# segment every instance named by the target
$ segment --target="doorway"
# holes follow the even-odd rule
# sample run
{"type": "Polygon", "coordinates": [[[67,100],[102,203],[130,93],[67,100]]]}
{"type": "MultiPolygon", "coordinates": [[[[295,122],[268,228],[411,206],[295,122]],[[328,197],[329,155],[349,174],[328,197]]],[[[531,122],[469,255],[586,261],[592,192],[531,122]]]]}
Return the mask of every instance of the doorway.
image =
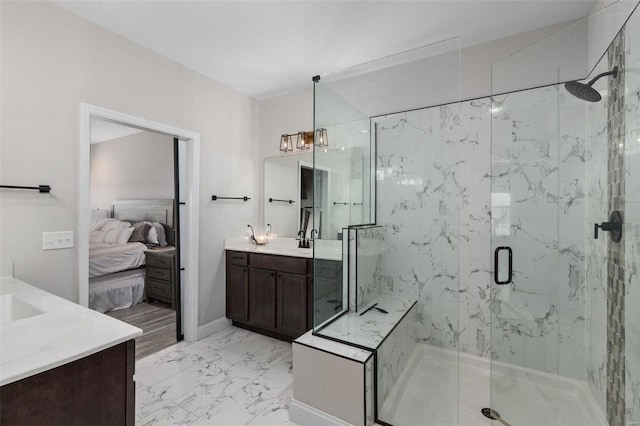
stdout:
{"type": "Polygon", "coordinates": [[[79,179],[78,260],[79,304],[89,307],[89,228],[91,216],[90,201],[90,153],[91,123],[92,119],[98,119],[136,129],[168,136],[174,139],[174,160],[177,170],[184,170],[183,179],[177,179],[176,192],[175,215],[178,219],[182,232],[174,236],[179,239],[180,250],[176,255],[176,272],[178,279],[182,284],[176,298],[180,306],[181,314],[178,319],[178,333],[190,342],[198,339],[197,319],[198,315],[198,265],[199,251],[198,247],[199,209],[199,134],[129,115],[82,103],[81,108],[81,127],[79,144],[80,174],[79,179]]]}

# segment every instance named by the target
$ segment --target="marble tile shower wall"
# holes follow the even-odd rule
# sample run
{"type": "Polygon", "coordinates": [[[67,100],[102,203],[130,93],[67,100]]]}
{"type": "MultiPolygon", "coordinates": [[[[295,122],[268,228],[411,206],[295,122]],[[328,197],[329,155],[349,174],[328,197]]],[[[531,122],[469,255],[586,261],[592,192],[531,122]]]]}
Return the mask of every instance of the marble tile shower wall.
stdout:
{"type": "Polygon", "coordinates": [[[385,241],[388,249],[377,277],[382,292],[417,300],[418,339],[427,343],[486,357],[491,355],[502,361],[572,377],[584,378],[584,172],[585,162],[584,119],[575,120],[573,114],[584,113],[584,105],[560,93],[557,86],[515,93],[492,100],[483,99],[387,116],[379,121],[377,127],[377,223],[386,227],[385,241]],[[493,283],[490,275],[492,255],[492,206],[494,239],[507,238],[516,258],[514,282],[500,302],[490,306],[493,283]],[[492,346],[490,325],[493,314],[496,325],[492,346]]]}
{"type": "Polygon", "coordinates": [[[354,231],[356,239],[355,243],[356,251],[356,284],[355,288],[356,292],[354,303],[356,309],[351,309],[358,312],[370,305],[380,294],[380,281],[375,279],[381,266],[384,253],[384,228],[379,226],[356,228],[354,231]]]}
{"type": "Polygon", "coordinates": [[[625,251],[626,288],[625,303],[625,361],[626,411],[625,415],[627,424],[640,424],[640,302],[640,281],[638,259],[640,259],[640,73],[640,13],[635,13],[628,22],[625,29],[625,65],[627,72],[625,72],[625,162],[626,169],[625,182],[625,251]]]}
{"type": "MultiPolygon", "coordinates": [[[[377,407],[382,408],[390,393],[402,373],[407,365],[410,357],[416,346],[416,306],[415,304],[378,348],[377,355],[377,407]]],[[[383,416],[381,420],[386,420],[383,416]]]]}

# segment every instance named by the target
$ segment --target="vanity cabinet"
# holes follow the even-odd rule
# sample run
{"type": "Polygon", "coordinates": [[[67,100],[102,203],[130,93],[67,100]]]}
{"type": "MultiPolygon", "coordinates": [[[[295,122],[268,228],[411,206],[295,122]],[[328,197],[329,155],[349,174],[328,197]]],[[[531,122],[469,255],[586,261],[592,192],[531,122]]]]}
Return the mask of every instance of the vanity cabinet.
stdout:
{"type": "Polygon", "coordinates": [[[3,426],[42,425],[59,426],[76,425],[126,425],[135,426],[135,384],[133,379],[135,364],[135,343],[133,339],[128,341],[54,368],[0,387],[0,422],[3,426]]]}
{"type": "Polygon", "coordinates": [[[255,268],[251,268],[249,272],[249,316],[248,321],[250,325],[271,331],[276,331],[276,271],[255,268]]]}
{"type": "Polygon", "coordinates": [[[227,251],[226,255],[227,275],[226,287],[227,291],[226,317],[233,320],[233,324],[285,340],[293,340],[311,328],[311,301],[312,259],[285,256],[227,251]]]}
{"type": "Polygon", "coordinates": [[[310,289],[308,284],[311,280],[310,276],[280,272],[277,277],[276,296],[276,320],[280,333],[297,337],[303,334],[311,328],[310,313],[310,289]]]}
{"type": "Polygon", "coordinates": [[[240,252],[227,252],[226,261],[226,316],[231,320],[244,323],[248,321],[248,270],[247,263],[248,254],[240,252]]]}

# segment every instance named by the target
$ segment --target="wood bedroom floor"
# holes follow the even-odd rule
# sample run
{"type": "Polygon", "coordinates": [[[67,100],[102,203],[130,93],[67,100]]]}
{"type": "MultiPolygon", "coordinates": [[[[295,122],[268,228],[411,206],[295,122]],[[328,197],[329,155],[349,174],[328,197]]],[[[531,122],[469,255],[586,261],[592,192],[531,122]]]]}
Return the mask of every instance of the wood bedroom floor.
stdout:
{"type": "Polygon", "coordinates": [[[159,351],[176,343],[176,312],[168,308],[169,305],[158,302],[150,303],[142,302],[130,308],[107,312],[105,314],[142,329],[144,333],[136,339],[135,358],[137,360],[159,351]]]}

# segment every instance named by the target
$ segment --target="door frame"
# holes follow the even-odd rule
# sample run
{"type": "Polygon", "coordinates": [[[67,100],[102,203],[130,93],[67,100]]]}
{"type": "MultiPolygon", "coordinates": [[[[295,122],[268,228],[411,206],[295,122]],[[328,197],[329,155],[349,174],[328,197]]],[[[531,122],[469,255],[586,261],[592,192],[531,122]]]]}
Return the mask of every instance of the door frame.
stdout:
{"type": "Polygon", "coordinates": [[[90,151],[91,119],[96,118],[127,126],[171,136],[186,141],[186,171],[185,194],[180,195],[186,201],[183,233],[186,238],[185,244],[181,247],[184,271],[184,280],[182,284],[184,295],[182,314],[182,321],[185,341],[197,341],[198,330],[199,236],[199,177],[200,135],[194,132],[85,103],[80,103],[80,114],[78,205],[78,263],[79,303],[88,308],[89,261],[90,187],[90,151]]]}
{"type": "MultiPolygon", "coordinates": [[[[328,224],[328,219],[331,212],[331,208],[329,205],[329,200],[331,192],[330,189],[330,183],[331,169],[327,167],[315,165],[306,161],[298,160],[297,173],[298,177],[297,192],[298,205],[297,218],[297,224],[300,225],[302,220],[302,216],[300,207],[301,201],[300,194],[302,182],[302,169],[305,168],[313,170],[313,182],[315,183],[315,170],[319,170],[327,173],[326,185],[323,188],[323,203],[326,203],[326,207],[323,207],[324,211],[324,224],[328,224]]],[[[311,231],[311,240],[316,239],[313,235],[313,231],[311,231]]],[[[314,203],[315,205],[315,185],[314,186],[314,203]]],[[[312,215],[315,217],[315,208],[312,215]]],[[[313,226],[311,230],[315,229],[313,226]]]]}

